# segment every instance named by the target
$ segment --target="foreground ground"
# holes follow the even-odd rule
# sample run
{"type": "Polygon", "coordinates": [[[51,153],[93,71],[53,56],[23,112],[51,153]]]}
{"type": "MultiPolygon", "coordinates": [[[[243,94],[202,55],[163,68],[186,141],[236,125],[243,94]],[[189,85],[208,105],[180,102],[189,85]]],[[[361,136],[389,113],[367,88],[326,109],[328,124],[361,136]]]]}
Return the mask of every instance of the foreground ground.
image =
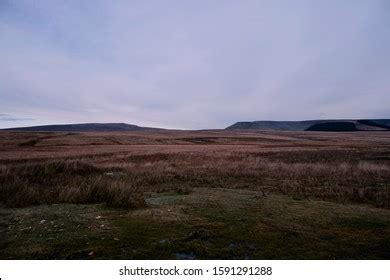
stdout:
{"type": "Polygon", "coordinates": [[[237,259],[263,258],[268,259],[386,259],[390,258],[390,134],[385,132],[323,133],[293,133],[204,131],[200,132],[169,131],[154,133],[32,133],[0,132],[0,259],[206,259],[210,258],[237,259]]]}

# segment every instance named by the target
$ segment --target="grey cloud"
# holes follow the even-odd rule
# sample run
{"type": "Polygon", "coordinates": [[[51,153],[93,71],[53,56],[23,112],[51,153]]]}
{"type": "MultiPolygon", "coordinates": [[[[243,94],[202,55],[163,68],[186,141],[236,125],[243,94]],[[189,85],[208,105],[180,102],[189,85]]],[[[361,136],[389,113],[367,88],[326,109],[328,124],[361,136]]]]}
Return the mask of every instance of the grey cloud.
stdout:
{"type": "Polygon", "coordinates": [[[94,1],[94,5],[73,1],[60,2],[23,0],[3,5],[0,14],[0,34],[2,41],[0,48],[0,110],[14,112],[17,116],[25,114],[32,117],[31,123],[82,122],[114,121],[156,126],[184,128],[219,128],[241,120],[280,119],[291,120],[340,117],[344,118],[389,117],[390,113],[386,105],[390,103],[390,58],[387,54],[390,48],[389,7],[387,1],[293,1],[215,1],[94,1]]]}

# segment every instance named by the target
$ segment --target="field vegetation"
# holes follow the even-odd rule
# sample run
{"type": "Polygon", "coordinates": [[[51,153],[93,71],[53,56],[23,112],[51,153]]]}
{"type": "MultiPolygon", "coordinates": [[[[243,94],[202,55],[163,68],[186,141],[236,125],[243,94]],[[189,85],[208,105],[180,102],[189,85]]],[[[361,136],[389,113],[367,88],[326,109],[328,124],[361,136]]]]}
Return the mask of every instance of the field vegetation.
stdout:
{"type": "Polygon", "coordinates": [[[178,131],[161,131],[157,132],[95,133],[48,133],[0,132],[0,238],[0,257],[7,258],[327,258],[389,258],[390,209],[390,134],[386,132],[361,132],[339,133],[312,132],[178,131]],[[95,222],[102,222],[98,216],[108,220],[96,227],[95,222]],[[65,217],[61,214],[67,211],[71,214],[65,217]]]}

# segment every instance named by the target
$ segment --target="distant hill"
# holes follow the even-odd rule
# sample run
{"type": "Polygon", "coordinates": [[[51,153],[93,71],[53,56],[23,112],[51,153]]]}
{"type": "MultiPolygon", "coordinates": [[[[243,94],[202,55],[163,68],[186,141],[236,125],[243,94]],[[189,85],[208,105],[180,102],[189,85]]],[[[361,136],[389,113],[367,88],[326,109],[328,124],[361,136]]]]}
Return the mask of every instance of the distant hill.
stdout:
{"type": "Polygon", "coordinates": [[[5,129],[3,130],[12,131],[17,131],[38,132],[112,132],[135,131],[143,131],[162,130],[158,128],[142,127],[135,125],[128,124],[122,123],[87,123],[83,124],[72,124],[50,125],[41,126],[23,127],[5,129]]]}
{"type": "Polygon", "coordinates": [[[332,122],[327,122],[317,123],[313,125],[306,129],[306,131],[359,131],[359,130],[354,122],[342,121],[336,121],[332,122]]]}
{"type": "Polygon", "coordinates": [[[297,121],[264,121],[242,122],[238,122],[226,128],[228,130],[246,130],[250,129],[265,130],[294,131],[383,131],[390,130],[390,119],[366,119],[364,120],[319,120],[297,121]]]}
{"type": "MultiPolygon", "coordinates": [[[[318,120],[296,121],[264,121],[242,122],[238,122],[226,128],[226,130],[251,130],[292,131],[390,131],[390,119],[364,119],[360,120],[318,120]]],[[[114,132],[137,131],[155,131],[164,130],[161,128],[143,127],[135,125],[123,123],[85,123],[83,124],[71,124],[49,125],[25,127],[20,127],[4,129],[2,130],[11,131],[38,132],[114,132]]]]}
{"type": "Polygon", "coordinates": [[[230,130],[235,129],[248,129],[269,130],[277,130],[298,131],[302,131],[317,123],[317,121],[254,121],[252,122],[238,122],[226,128],[226,129],[230,130]]]}

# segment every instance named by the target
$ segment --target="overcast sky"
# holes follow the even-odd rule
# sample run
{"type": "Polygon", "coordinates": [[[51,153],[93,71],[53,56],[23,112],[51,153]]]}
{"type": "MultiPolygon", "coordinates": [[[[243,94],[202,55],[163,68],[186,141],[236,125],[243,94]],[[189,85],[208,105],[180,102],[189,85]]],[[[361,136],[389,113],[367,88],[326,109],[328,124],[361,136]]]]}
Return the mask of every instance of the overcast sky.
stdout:
{"type": "Polygon", "coordinates": [[[223,128],[237,121],[252,120],[293,120],[335,118],[390,118],[390,1],[365,0],[283,1],[239,0],[231,1],[195,0],[191,1],[105,0],[82,1],[26,0],[0,0],[0,127],[61,123],[105,122],[123,122],[141,125],[171,128],[223,128]]]}

